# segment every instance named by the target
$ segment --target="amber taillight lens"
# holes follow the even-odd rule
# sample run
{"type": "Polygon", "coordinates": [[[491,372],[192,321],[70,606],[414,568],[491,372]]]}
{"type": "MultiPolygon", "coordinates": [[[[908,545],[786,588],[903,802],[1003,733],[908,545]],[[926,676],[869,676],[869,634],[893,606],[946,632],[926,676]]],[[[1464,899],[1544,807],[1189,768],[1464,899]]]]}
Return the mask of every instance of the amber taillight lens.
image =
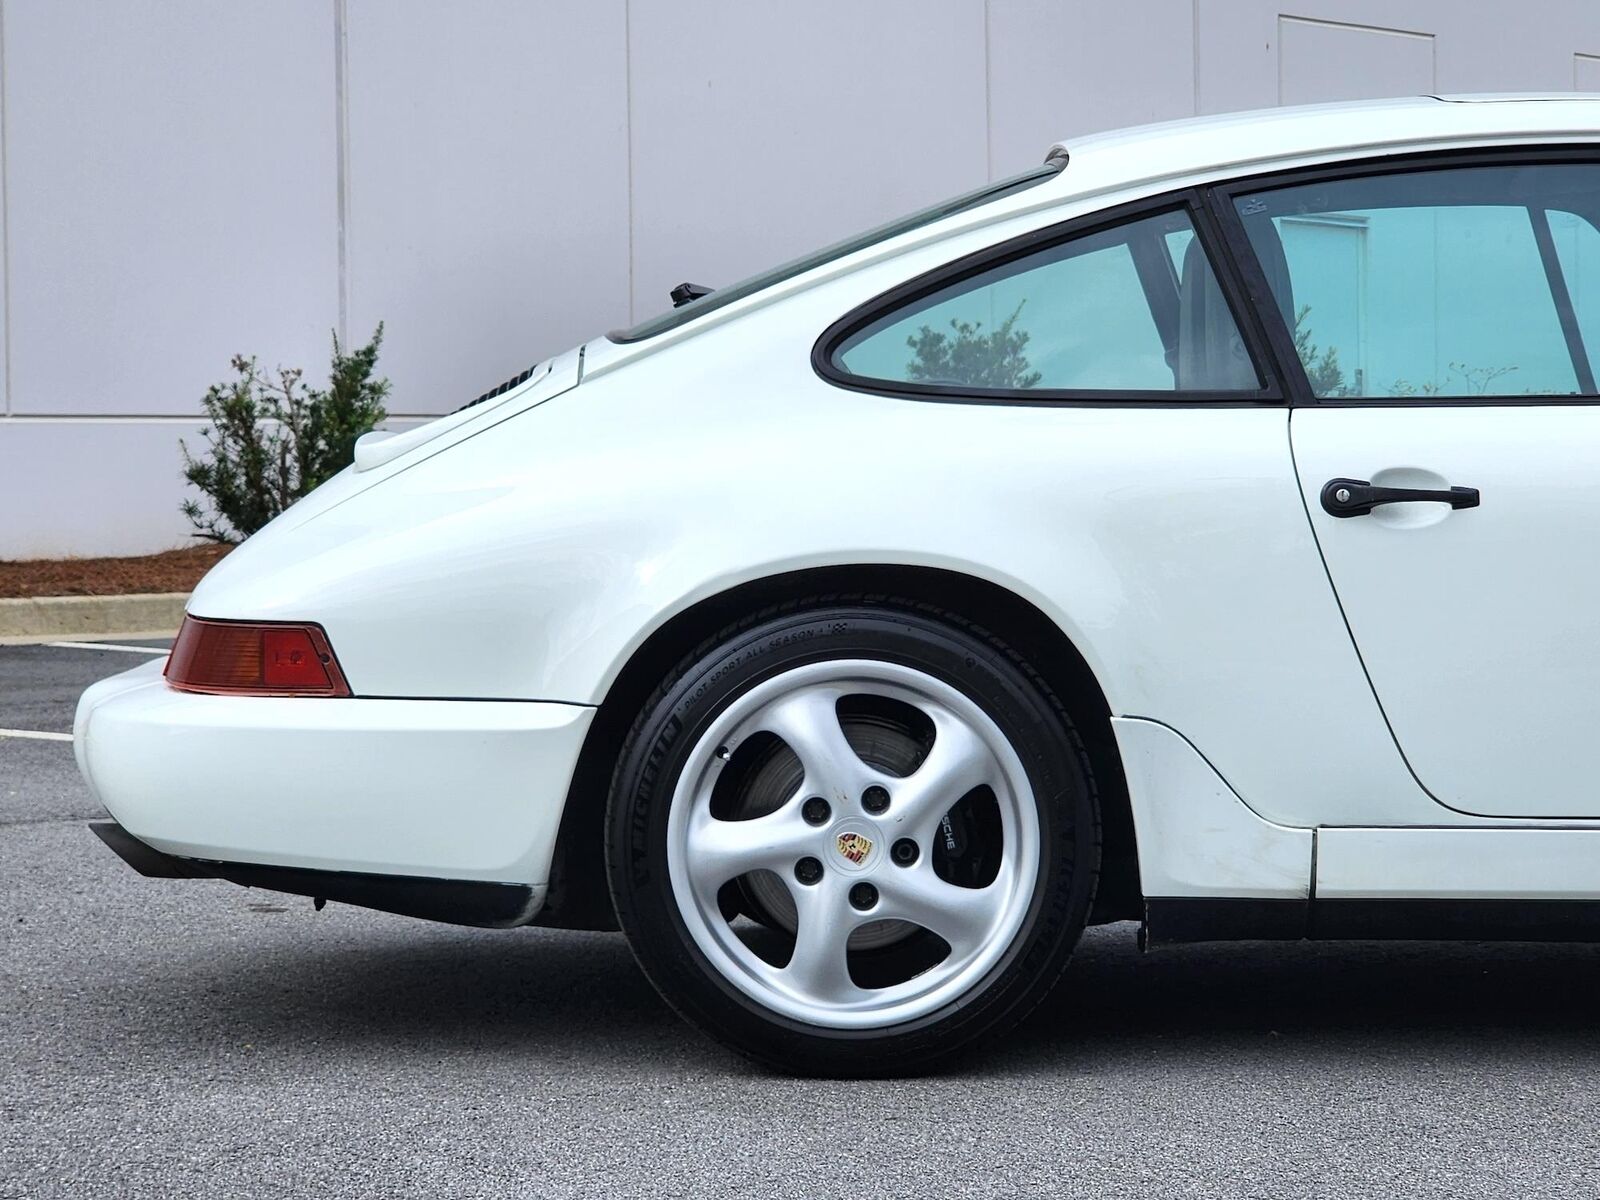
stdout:
{"type": "Polygon", "coordinates": [[[217,694],[344,697],[352,695],[325,635],[317,625],[280,623],[260,624],[215,621],[185,617],[164,672],[169,685],[180,690],[217,694]]]}

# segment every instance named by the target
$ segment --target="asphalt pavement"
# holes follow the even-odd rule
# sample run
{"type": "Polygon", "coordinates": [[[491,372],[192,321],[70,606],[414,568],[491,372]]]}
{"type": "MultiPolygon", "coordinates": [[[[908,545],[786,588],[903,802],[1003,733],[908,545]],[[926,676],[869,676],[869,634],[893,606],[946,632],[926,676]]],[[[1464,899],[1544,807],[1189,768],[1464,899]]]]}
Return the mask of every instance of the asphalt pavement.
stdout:
{"type": "MultiPolygon", "coordinates": [[[[891,1082],[794,1081],[756,1069],[692,1034],[655,998],[618,935],[456,929],[205,881],[143,880],[83,828],[99,811],[76,776],[69,741],[0,735],[0,1197],[402,1197],[1059,1195],[1093,1197],[1578,1196],[1600,1193],[1600,1110],[1595,1097],[1600,948],[1586,946],[1373,944],[1197,946],[1139,955],[1131,924],[1091,931],[1059,991],[1028,1024],[981,1060],[934,1078],[891,1082]]],[[[136,651],[0,646],[0,730],[69,733],[75,695],[90,681],[140,662],[136,651]]]]}

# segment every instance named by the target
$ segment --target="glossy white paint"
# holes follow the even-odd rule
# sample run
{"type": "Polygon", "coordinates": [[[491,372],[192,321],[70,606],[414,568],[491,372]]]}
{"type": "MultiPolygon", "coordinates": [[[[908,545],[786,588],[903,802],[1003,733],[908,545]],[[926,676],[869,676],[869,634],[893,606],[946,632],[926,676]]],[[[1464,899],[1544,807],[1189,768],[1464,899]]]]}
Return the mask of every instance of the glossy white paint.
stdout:
{"type": "MultiPolygon", "coordinates": [[[[392,476],[426,461],[430,456],[495,427],[499,423],[576,386],[580,377],[581,349],[573,349],[542,365],[527,385],[514,389],[491,403],[466,408],[397,435],[397,445],[390,445],[388,438],[360,439],[357,458],[351,469],[340,474],[286,510],[274,523],[273,528],[295,529],[392,476]]],[[[254,538],[247,544],[258,545],[254,538]]]]}
{"type": "MultiPolygon", "coordinates": [[[[588,371],[582,386],[426,461],[390,463],[391,482],[338,505],[324,517],[262,532],[203,581],[189,608],[199,616],[314,614],[326,627],[356,691],[371,695],[467,695],[597,702],[635,649],[673,614],[730,586],[790,569],[841,563],[916,563],[974,574],[1015,590],[1060,624],[1087,656],[1117,713],[1161,719],[1191,737],[1258,812],[1289,824],[1313,824],[1331,809],[1347,821],[1434,820],[1438,812],[1395,753],[1346,636],[1297,495],[1283,410],[1027,407],[926,404],[843,391],[819,380],[808,362],[812,341],[834,317],[940,259],[923,253],[875,264],[746,314],[735,336],[690,338],[621,370],[588,371]],[[420,628],[403,660],[391,647],[420,628]]],[[[1041,221],[1033,214],[947,242],[939,254],[981,245],[1041,221]]]]}
{"type": "Polygon", "coordinates": [[[1600,828],[1557,828],[1484,830],[1439,828],[1341,828],[1318,831],[1316,896],[1323,899],[1391,898],[1518,899],[1600,899],[1600,828]]]}
{"type": "Polygon", "coordinates": [[[449,701],[248,699],[180,693],[167,687],[160,674],[165,661],[154,661],[89,688],[80,702],[74,732],[79,766],[99,800],[129,832],[166,853],[211,860],[544,885],[571,771],[594,710],[582,706],[449,701]]]}
{"type": "Polygon", "coordinates": [[[458,428],[481,421],[494,411],[514,405],[505,411],[521,411],[523,399],[535,396],[546,398],[556,393],[546,384],[551,366],[549,362],[535,365],[525,382],[498,395],[475,401],[448,415],[400,433],[374,431],[363,436],[356,443],[353,466],[357,473],[366,472],[410,453],[418,447],[458,428]]]}
{"type": "MultiPolygon", "coordinates": [[[[584,385],[353,498],[299,528],[261,533],[203,583],[189,606],[197,616],[282,618],[312,612],[328,631],[354,688],[363,695],[465,695],[596,703],[642,641],[676,612],[738,583],[807,566],[848,563],[924,564],[980,576],[1018,592],[1059,623],[1085,652],[1117,713],[1162,719],[1195,740],[1258,811],[1289,823],[1311,824],[1331,807],[1355,820],[1382,820],[1409,796],[1428,819],[1437,814],[1393,750],[1342,626],[1295,489],[1281,409],[1125,410],[920,404],[838,391],[815,378],[785,310],[753,314],[736,346],[696,343],[584,385]],[[693,398],[662,393],[684,374],[703,385],[693,398]],[[736,381],[757,368],[765,390],[745,394],[736,381]],[[1365,752],[1323,758],[1330,739],[1365,752]]],[[[858,293],[821,303],[841,312],[858,293]]]]}
{"type": "MultiPolygon", "coordinates": [[[[226,559],[196,590],[189,611],[210,618],[312,620],[323,624],[352,685],[372,714],[491,699],[514,711],[599,704],[639,646],[676,614],[737,584],[808,567],[898,563],[961,572],[1009,589],[1056,623],[1084,655],[1112,710],[1133,796],[1147,894],[1302,896],[1310,874],[1312,828],[1328,826],[1474,826],[1475,847],[1551,811],[1489,771],[1472,784],[1509,790],[1471,815],[1439,804],[1406,766],[1352,643],[1301,495],[1300,482],[1406,464],[1487,483],[1492,428],[1426,445],[1426,429],[1341,442],[1294,417],[1299,480],[1286,407],[1007,406],[927,403],[841,390],[817,377],[809,357],[820,331],[858,304],[960,254],[1126,200],[1235,173],[1400,148],[1595,139],[1600,107],[1595,100],[1478,104],[1423,100],[1210,120],[1076,142],[1060,179],[841,260],[639,345],[592,342],[508,401],[384,454],[385,444],[226,559]]],[[[153,684],[103,711],[147,733],[167,722],[279,723],[322,702],[221,699],[190,709],[153,684]]],[[[89,762],[109,806],[126,777],[148,791],[189,765],[142,756],[129,738],[89,762]]],[[[1420,747],[1444,788],[1488,758],[1451,762],[1443,728],[1407,706],[1401,745],[1420,747]]],[[[1526,426],[1526,452],[1494,468],[1558,474],[1535,451],[1590,410],[1526,426]]],[[[166,844],[192,819],[208,844],[222,835],[213,811],[185,817],[183,804],[163,809],[166,844]]],[[[1442,647],[1492,610],[1480,606],[1427,633],[1442,647]]],[[[1559,753],[1540,782],[1553,795],[1581,792],[1581,776],[1559,779],[1559,753]]],[[[1374,520],[1358,536],[1378,546],[1411,533],[1374,520]]],[[[1518,714],[1517,736],[1545,737],[1550,722],[1518,714]]],[[[517,780],[529,803],[559,807],[564,792],[538,792],[517,780]]],[[[1487,704],[1464,728],[1480,738],[1494,712],[1487,704]]],[[[91,706],[85,726],[92,747],[103,715],[91,706]]],[[[1398,662],[1403,632],[1377,641],[1398,662]]],[[[1427,696],[1425,684],[1411,679],[1396,696],[1427,696]]],[[[1457,684],[1447,712],[1474,703],[1457,684]]],[[[1433,530],[1457,538],[1455,516],[1433,530]]],[[[441,800],[435,820],[460,820],[441,800]]]]}
{"type": "Polygon", "coordinates": [[[1600,406],[1547,406],[1302,409],[1292,415],[1293,443],[1308,510],[1350,628],[1394,734],[1418,779],[1442,804],[1462,812],[1530,817],[1600,817],[1600,738],[1600,564],[1590,550],[1600,519],[1600,406]],[[1317,502],[1322,483],[1336,477],[1365,479],[1395,487],[1471,486],[1483,494],[1481,507],[1454,511],[1442,504],[1396,505],[1359,519],[1334,519],[1317,502]]]}
{"type": "Polygon", "coordinates": [[[1302,899],[1309,895],[1313,857],[1313,831],[1273,824],[1253,812],[1182,735],[1157,722],[1114,717],[1113,725],[1128,784],[1137,829],[1140,882],[1145,895],[1165,897],[1256,897],[1302,899]]]}

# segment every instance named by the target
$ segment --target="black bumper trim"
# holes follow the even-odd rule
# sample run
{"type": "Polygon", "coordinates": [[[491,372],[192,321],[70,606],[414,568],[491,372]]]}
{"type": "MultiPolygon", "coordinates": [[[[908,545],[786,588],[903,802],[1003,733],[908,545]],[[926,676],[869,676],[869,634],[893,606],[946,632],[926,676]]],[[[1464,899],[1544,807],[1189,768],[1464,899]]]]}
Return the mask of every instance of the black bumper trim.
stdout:
{"type": "Polygon", "coordinates": [[[1148,897],[1145,901],[1145,942],[1148,947],[1211,941],[1268,940],[1299,940],[1308,936],[1309,901],[1301,899],[1210,897],[1148,897]]]}
{"type": "Polygon", "coordinates": [[[114,821],[90,822],[90,829],[141,875],[158,878],[219,878],[244,886],[340,902],[360,907],[453,924],[498,928],[527,924],[534,916],[544,896],[529,885],[275,866],[181,858],[165,854],[145,844],[114,821]]]}
{"type": "Polygon", "coordinates": [[[1385,898],[1370,899],[1340,898],[1313,902],[1309,937],[1330,940],[1453,940],[1555,942],[1600,942],[1600,900],[1543,898],[1487,899],[1385,898]]]}
{"type": "Polygon", "coordinates": [[[199,863],[178,858],[159,851],[133,836],[115,821],[94,821],[87,826],[128,865],[141,875],[152,878],[205,878],[214,876],[214,872],[204,869],[199,863]]]}
{"type": "Polygon", "coordinates": [[[1341,899],[1154,897],[1146,899],[1145,945],[1150,946],[1213,941],[1266,940],[1355,940],[1600,942],[1600,900],[1399,898],[1341,899]]]}

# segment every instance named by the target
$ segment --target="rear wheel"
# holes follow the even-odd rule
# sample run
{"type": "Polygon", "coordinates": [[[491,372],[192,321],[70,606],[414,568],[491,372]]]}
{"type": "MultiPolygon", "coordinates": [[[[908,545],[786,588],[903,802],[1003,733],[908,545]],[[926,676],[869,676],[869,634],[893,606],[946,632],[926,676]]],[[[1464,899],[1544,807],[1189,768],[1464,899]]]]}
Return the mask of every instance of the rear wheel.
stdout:
{"type": "Polygon", "coordinates": [[[1087,764],[1065,713],[1027,663],[997,640],[943,614],[863,605],[832,605],[751,620],[682,665],[642,713],[620,758],[611,801],[607,857],[618,915],[642,967],[670,1003],[702,1030],[752,1057],[794,1071],[829,1075],[916,1070],[1011,1025],[1040,1000],[1063,968],[1086,919],[1099,865],[1098,818],[1087,764]]]}

